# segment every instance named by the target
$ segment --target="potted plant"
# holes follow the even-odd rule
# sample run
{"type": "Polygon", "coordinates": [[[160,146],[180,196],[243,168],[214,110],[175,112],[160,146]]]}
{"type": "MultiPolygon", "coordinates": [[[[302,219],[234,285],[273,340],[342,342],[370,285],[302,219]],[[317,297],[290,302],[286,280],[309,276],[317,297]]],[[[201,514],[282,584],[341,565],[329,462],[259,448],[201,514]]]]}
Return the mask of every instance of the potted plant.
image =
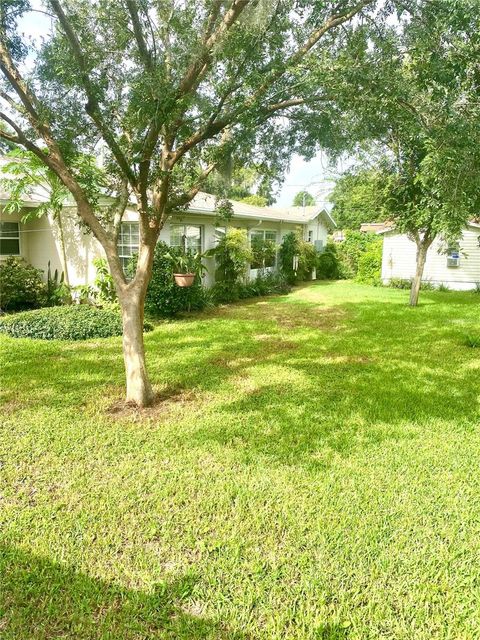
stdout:
{"type": "Polygon", "coordinates": [[[202,255],[191,250],[188,250],[169,255],[173,266],[173,276],[176,284],[181,287],[189,287],[193,285],[196,275],[202,273],[206,269],[202,262],[202,255]]]}

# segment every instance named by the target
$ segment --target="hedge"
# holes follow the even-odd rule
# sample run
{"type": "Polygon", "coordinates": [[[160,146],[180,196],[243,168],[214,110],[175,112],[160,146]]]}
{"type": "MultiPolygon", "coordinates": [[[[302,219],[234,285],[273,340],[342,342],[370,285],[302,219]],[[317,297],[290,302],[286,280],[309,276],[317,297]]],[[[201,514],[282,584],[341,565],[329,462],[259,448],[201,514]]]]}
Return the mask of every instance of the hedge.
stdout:
{"type": "MultiPolygon", "coordinates": [[[[122,321],[118,312],[110,309],[101,309],[86,305],[69,305],[69,306],[45,308],[10,315],[0,318],[0,332],[18,338],[34,338],[48,340],[82,340],[122,335],[122,321]]],[[[149,323],[144,323],[144,330],[149,331],[154,327],[149,323]]]]}

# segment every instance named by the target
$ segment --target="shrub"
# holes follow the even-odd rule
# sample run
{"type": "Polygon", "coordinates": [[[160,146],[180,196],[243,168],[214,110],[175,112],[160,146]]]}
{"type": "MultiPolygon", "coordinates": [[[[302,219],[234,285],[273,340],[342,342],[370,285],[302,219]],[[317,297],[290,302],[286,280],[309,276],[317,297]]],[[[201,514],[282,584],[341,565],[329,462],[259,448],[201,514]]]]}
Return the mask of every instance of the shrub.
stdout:
{"type": "Polygon", "coordinates": [[[388,287],[403,290],[410,289],[412,285],[412,281],[409,279],[395,278],[391,278],[388,284],[388,287]]]}
{"type": "Polygon", "coordinates": [[[300,242],[300,247],[299,266],[298,275],[300,280],[306,280],[311,279],[313,271],[316,269],[317,264],[318,254],[313,244],[301,239],[300,242]]]}
{"type": "Polygon", "coordinates": [[[240,297],[250,297],[263,296],[275,294],[283,294],[291,292],[291,286],[286,281],[284,277],[280,274],[272,272],[261,274],[259,274],[256,279],[248,283],[243,290],[244,295],[240,297]]]}
{"type": "Polygon", "coordinates": [[[347,279],[351,279],[357,276],[359,265],[359,261],[362,255],[369,250],[372,244],[379,244],[382,242],[376,234],[369,233],[365,233],[358,231],[347,230],[345,233],[345,238],[338,246],[337,252],[339,260],[339,277],[347,279]]]}
{"type": "Polygon", "coordinates": [[[300,235],[294,232],[290,232],[284,236],[282,243],[279,250],[279,261],[281,273],[289,284],[293,284],[308,279],[317,265],[317,253],[313,245],[303,240],[300,235]],[[294,258],[298,258],[297,269],[294,268],[294,258]]]}
{"type": "MultiPolygon", "coordinates": [[[[122,322],[119,313],[86,305],[71,305],[67,306],[47,308],[24,312],[0,318],[0,333],[4,333],[16,338],[35,338],[49,340],[57,339],[62,340],[82,340],[94,338],[104,338],[122,334],[122,322]]],[[[144,327],[147,332],[153,328],[151,324],[145,322],[144,327]]]]}
{"type": "Polygon", "coordinates": [[[216,280],[233,284],[244,279],[246,275],[248,266],[253,260],[253,255],[252,250],[249,244],[246,230],[230,228],[225,235],[220,241],[214,251],[216,262],[218,267],[216,276],[216,280]]]}
{"type": "Polygon", "coordinates": [[[54,306],[71,303],[71,288],[64,283],[64,273],[62,272],[59,278],[58,270],[56,268],[52,276],[50,261],[48,263],[46,290],[46,297],[45,302],[46,306],[54,306]]]}
{"type": "Polygon", "coordinates": [[[103,258],[94,258],[93,263],[96,269],[96,276],[94,281],[95,293],[95,298],[104,303],[112,303],[116,301],[117,297],[114,282],[109,270],[107,261],[103,258]]]}
{"type": "Polygon", "coordinates": [[[20,258],[10,256],[5,261],[0,264],[0,309],[11,311],[36,308],[46,304],[47,300],[47,293],[46,286],[41,277],[42,271],[35,268],[20,258]]]}
{"type": "Polygon", "coordinates": [[[299,257],[300,249],[299,245],[300,241],[298,234],[292,232],[285,235],[279,249],[279,263],[281,272],[289,284],[295,284],[298,280],[298,269],[294,270],[294,261],[295,257],[299,257]]]}
{"type": "Polygon", "coordinates": [[[442,283],[438,286],[438,291],[443,292],[451,292],[451,289],[446,285],[442,283]]]}
{"type": "Polygon", "coordinates": [[[381,284],[382,251],[382,241],[377,238],[375,242],[371,242],[367,250],[359,257],[357,274],[355,279],[358,282],[377,286],[381,284]]]}
{"type": "Polygon", "coordinates": [[[291,287],[282,275],[277,273],[270,272],[265,274],[259,274],[256,279],[245,284],[238,282],[233,285],[223,282],[217,282],[212,289],[213,301],[218,304],[226,304],[240,300],[259,296],[263,296],[275,294],[285,294],[291,292],[291,287]]]}
{"type": "Polygon", "coordinates": [[[480,281],[476,282],[475,283],[475,290],[474,288],[475,293],[480,294],[480,281]]]}
{"type": "Polygon", "coordinates": [[[252,237],[251,247],[252,253],[252,257],[251,268],[256,269],[263,269],[267,267],[275,265],[275,259],[277,251],[277,246],[273,240],[258,238],[260,237],[252,237]]]}
{"type": "MultiPolygon", "coordinates": [[[[201,279],[198,273],[191,287],[180,287],[174,282],[173,273],[173,264],[172,255],[176,252],[182,250],[169,247],[165,242],[158,242],[155,249],[152,270],[152,276],[146,293],[145,307],[147,312],[156,316],[172,316],[183,311],[201,310],[209,304],[210,296],[201,283],[201,279]]],[[[135,258],[130,265],[131,269],[135,269],[135,258]]]]}
{"type": "Polygon", "coordinates": [[[318,254],[317,259],[316,271],[317,279],[337,279],[339,276],[339,264],[336,245],[333,243],[328,243],[322,253],[318,254]]]}

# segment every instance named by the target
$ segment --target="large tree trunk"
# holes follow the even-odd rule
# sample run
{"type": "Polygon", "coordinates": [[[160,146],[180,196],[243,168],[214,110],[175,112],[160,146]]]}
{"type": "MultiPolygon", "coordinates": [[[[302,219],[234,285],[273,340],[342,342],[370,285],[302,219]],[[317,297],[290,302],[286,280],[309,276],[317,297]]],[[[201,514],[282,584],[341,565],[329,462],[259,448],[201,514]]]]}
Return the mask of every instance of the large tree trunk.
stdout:
{"type": "Polygon", "coordinates": [[[413,307],[417,306],[421,284],[423,274],[426,260],[427,252],[432,241],[420,240],[417,244],[416,267],[416,272],[412,282],[410,294],[410,300],[409,304],[413,307]]]}
{"type": "Polygon", "coordinates": [[[138,292],[131,294],[127,293],[119,296],[122,313],[123,329],[123,352],[126,376],[126,400],[140,407],[146,407],[152,404],[154,397],[154,393],[148,377],[145,360],[143,329],[144,315],[144,295],[138,292]]]}

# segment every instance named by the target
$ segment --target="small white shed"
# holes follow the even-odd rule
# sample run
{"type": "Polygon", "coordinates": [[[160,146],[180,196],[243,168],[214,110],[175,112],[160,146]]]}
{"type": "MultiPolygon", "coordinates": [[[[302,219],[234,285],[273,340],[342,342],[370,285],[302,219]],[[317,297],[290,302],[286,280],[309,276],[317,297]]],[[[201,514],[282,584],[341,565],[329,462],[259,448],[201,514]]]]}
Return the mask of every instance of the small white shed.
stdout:
{"type": "MultiPolygon", "coordinates": [[[[465,228],[456,246],[447,247],[442,238],[437,238],[429,248],[422,280],[430,282],[435,285],[443,285],[456,290],[467,290],[474,289],[480,281],[480,224],[472,221],[465,228]]],[[[393,229],[388,229],[379,233],[383,236],[382,279],[386,285],[393,279],[410,279],[414,276],[416,267],[416,244],[404,234],[400,234],[393,229]]]]}

